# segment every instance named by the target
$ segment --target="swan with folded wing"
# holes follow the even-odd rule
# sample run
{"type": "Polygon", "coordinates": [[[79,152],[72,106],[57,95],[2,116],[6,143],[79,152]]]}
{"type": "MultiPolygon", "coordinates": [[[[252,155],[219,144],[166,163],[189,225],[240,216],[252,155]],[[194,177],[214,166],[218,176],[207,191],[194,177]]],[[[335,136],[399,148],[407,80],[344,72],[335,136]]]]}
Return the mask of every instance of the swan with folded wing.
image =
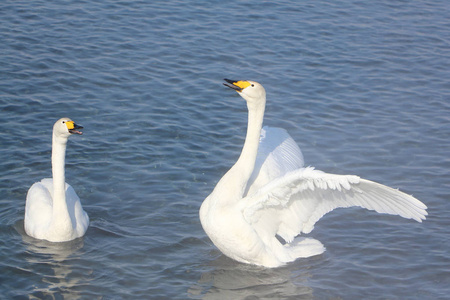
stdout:
{"type": "Polygon", "coordinates": [[[26,200],[24,226],[27,234],[37,239],[47,240],[51,242],[66,242],[83,236],[88,228],[89,222],[89,217],[82,207],[79,197],[71,186],[65,182],[65,159],[66,147],[68,139],[71,135],[81,135],[82,131],[78,131],[84,127],[75,124],[70,118],[61,118],[53,125],[52,144],[52,178],[45,178],[40,181],[33,184],[28,191],[26,200]]]}

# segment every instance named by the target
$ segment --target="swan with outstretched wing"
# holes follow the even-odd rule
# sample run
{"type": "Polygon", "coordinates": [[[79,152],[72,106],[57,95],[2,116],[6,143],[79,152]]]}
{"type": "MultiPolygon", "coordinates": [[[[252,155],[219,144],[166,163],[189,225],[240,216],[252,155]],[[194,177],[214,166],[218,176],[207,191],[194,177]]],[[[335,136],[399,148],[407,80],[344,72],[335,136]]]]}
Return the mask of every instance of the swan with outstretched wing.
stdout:
{"type": "Polygon", "coordinates": [[[312,238],[301,237],[301,233],[308,233],[312,231],[316,222],[324,215],[336,208],[358,206],[381,213],[397,215],[420,222],[425,219],[427,207],[417,199],[398,190],[352,175],[344,175],[328,174],[310,167],[305,168],[302,154],[298,146],[284,129],[268,127],[262,127],[266,98],[266,93],[261,84],[253,81],[234,81],[226,79],[225,85],[237,91],[247,101],[248,115],[248,123],[246,139],[240,156],[236,163],[219,181],[213,191],[204,201],[200,209],[200,220],[205,231],[216,246],[227,256],[241,262],[269,267],[277,267],[301,257],[308,257],[322,253],[326,250],[320,242],[312,238]],[[285,243],[280,242],[281,238],[285,243]]]}

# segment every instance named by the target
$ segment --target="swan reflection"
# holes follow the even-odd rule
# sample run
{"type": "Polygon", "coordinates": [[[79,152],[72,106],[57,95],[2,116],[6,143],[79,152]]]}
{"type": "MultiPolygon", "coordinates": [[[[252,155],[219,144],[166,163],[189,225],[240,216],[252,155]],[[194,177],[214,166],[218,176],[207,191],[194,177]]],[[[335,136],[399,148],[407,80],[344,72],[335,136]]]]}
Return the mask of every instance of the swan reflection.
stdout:
{"type": "Polygon", "coordinates": [[[308,278],[312,276],[308,272],[308,262],[297,262],[292,265],[278,268],[267,268],[243,264],[234,261],[222,255],[208,265],[210,270],[202,274],[196,285],[192,286],[188,291],[190,298],[195,299],[206,299],[210,300],[221,299],[258,299],[262,298],[279,299],[313,299],[313,290],[308,284],[308,278]]]}
{"type": "Polygon", "coordinates": [[[41,275],[41,282],[34,284],[33,291],[28,295],[32,298],[45,298],[50,297],[51,299],[61,297],[65,299],[77,299],[81,298],[82,289],[79,288],[81,284],[86,285],[85,277],[78,274],[74,274],[73,270],[77,269],[79,273],[79,268],[74,268],[75,261],[77,257],[76,253],[83,248],[84,244],[83,238],[79,238],[68,242],[57,243],[53,243],[43,240],[38,240],[31,237],[26,234],[23,228],[23,219],[20,223],[15,225],[16,229],[21,235],[28,254],[24,259],[29,263],[29,267],[33,273],[41,275]]]}

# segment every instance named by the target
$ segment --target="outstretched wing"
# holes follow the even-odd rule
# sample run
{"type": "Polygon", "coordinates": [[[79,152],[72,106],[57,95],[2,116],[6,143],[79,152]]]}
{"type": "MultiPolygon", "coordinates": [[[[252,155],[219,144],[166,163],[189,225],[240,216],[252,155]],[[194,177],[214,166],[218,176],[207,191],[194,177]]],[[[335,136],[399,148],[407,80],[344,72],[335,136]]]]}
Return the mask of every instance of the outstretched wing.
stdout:
{"type": "Polygon", "coordinates": [[[287,173],[303,167],[304,163],[303,156],[299,147],[285,129],[265,126],[261,131],[261,135],[254,170],[248,182],[246,195],[251,195],[265,185],[277,178],[282,176],[287,173]]]}
{"type": "Polygon", "coordinates": [[[367,180],[361,179],[357,176],[328,174],[310,167],[293,171],[271,182],[252,195],[242,199],[242,211],[245,218],[259,233],[268,234],[272,236],[276,234],[283,238],[286,242],[291,242],[297,234],[311,232],[315,224],[322,216],[336,208],[358,206],[381,213],[397,215],[420,222],[425,219],[427,207],[417,199],[398,190],[367,180]]]}

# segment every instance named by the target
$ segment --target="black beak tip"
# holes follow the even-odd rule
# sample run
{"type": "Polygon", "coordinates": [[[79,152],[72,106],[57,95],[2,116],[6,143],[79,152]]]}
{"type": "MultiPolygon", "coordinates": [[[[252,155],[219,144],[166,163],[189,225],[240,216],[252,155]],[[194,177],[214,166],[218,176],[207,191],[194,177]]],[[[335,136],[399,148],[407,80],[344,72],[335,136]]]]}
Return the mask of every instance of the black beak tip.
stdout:
{"type": "Polygon", "coordinates": [[[224,79],[227,83],[232,84],[235,82],[236,82],[236,81],[225,78],[224,79]]]}
{"type": "Polygon", "coordinates": [[[73,134],[80,134],[81,136],[82,132],[80,131],[78,131],[84,128],[83,126],[79,125],[74,123],[74,128],[69,130],[70,133],[73,134]]]}
{"type": "Polygon", "coordinates": [[[233,80],[227,79],[225,78],[224,80],[228,83],[223,83],[223,85],[230,88],[235,90],[236,91],[241,92],[242,90],[242,89],[234,84],[234,83],[238,82],[233,80]]]}

